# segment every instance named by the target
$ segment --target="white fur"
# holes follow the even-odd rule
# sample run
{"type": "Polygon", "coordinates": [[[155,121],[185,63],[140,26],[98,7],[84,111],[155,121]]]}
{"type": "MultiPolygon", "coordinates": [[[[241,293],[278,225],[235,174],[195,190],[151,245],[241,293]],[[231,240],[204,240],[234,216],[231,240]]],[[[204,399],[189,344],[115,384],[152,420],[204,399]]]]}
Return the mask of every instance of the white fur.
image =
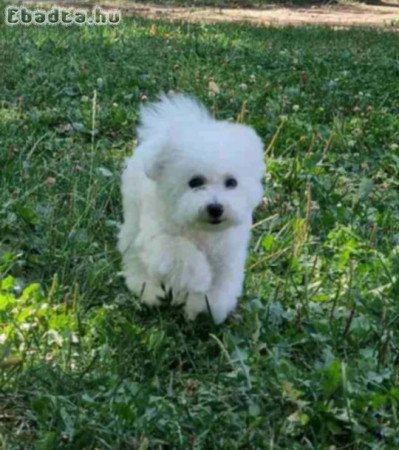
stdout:
{"type": "Polygon", "coordinates": [[[201,104],[184,95],[162,96],[160,102],[141,108],[141,125],[138,130],[139,144],[132,157],[128,159],[122,177],[124,220],[120,233],[118,246],[123,258],[124,274],[128,288],[149,305],[158,305],[165,292],[172,292],[174,303],[183,303],[187,317],[194,320],[198,313],[207,311],[206,297],[215,323],[221,323],[235,307],[242,288],[247,247],[249,241],[253,210],[261,200],[263,192],[261,181],[265,171],[262,142],[253,130],[247,126],[214,120],[201,104]],[[223,206],[222,223],[213,224],[206,208],[211,203],[217,203],[223,206]],[[206,179],[206,185],[192,189],[188,182],[198,174],[206,179]],[[239,184],[234,188],[226,188],[225,179],[233,176],[239,184]]]}

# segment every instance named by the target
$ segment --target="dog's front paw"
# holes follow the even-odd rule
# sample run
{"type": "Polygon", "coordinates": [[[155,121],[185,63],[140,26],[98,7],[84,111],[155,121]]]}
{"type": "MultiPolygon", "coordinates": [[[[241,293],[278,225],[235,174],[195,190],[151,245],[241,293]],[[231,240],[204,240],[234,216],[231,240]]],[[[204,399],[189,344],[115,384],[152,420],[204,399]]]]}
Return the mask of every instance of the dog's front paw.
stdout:
{"type": "Polygon", "coordinates": [[[187,299],[184,309],[185,316],[188,321],[193,321],[197,318],[198,314],[203,313],[207,311],[206,298],[206,294],[190,294],[187,299]]]}
{"type": "Polygon", "coordinates": [[[169,253],[165,253],[161,269],[162,276],[166,283],[172,286],[173,290],[182,293],[206,293],[210,288],[212,280],[212,276],[211,269],[205,255],[201,252],[190,242],[184,239],[175,239],[169,253]]]}
{"type": "Polygon", "coordinates": [[[159,235],[150,242],[147,242],[139,236],[136,242],[136,247],[138,250],[142,261],[149,273],[167,286],[171,287],[176,292],[205,293],[210,289],[212,278],[211,269],[206,257],[197,247],[185,238],[159,235]]]}
{"type": "Polygon", "coordinates": [[[209,296],[204,294],[190,294],[187,299],[184,309],[185,315],[187,320],[192,321],[196,319],[199,314],[204,313],[209,313],[216,326],[224,322],[236,304],[237,299],[233,297],[217,297],[214,293],[210,292],[209,296]]]}
{"type": "Polygon", "coordinates": [[[139,298],[141,302],[153,307],[160,306],[162,302],[162,300],[166,295],[160,286],[155,285],[150,283],[146,284],[144,282],[143,288],[140,294],[139,293],[139,298]]]}

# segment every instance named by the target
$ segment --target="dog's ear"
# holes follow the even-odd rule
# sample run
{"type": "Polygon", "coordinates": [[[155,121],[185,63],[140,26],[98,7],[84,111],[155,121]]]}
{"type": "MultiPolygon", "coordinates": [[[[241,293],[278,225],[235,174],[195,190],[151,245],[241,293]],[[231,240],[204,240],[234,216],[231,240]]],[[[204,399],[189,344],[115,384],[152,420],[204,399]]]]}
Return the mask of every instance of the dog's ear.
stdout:
{"type": "Polygon", "coordinates": [[[172,150],[169,144],[163,142],[162,144],[151,146],[153,148],[148,148],[145,155],[143,163],[144,163],[144,171],[147,177],[154,181],[158,180],[162,175],[166,167],[172,158],[172,150]]]}
{"type": "Polygon", "coordinates": [[[163,161],[161,159],[158,154],[154,154],[150,156],[149,156],[144,159],[144,171],[147,177],[152,180],[154,181],[158,179],[161,175],[164,169],[165,165],[163,161]]]}

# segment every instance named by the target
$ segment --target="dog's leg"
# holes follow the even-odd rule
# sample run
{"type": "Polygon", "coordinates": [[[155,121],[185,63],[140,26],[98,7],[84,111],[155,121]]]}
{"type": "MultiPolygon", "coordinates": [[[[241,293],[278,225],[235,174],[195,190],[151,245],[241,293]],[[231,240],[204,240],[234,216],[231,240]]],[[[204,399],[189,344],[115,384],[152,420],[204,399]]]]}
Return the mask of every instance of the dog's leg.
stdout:
{"type": "Polygon", "coordinates": [[[225,321],[228,315],[236,306],[238,298],[241,292],[243,280],[243,266],[241,271],[237,271],[240,267],[225,266],[214,282],[214,284],[207,294],[190,294],[187,298],[185,306],[185,313],[188,320],[195,320],[198,314],[208,312],[212,317],[215,324],[219,324],[225,321]]]}
{"type": "Polygon", "coordinates": [[[209,294],[209,305],[213,319],[216,324],[222,323],[237,305],[238,298],[241,294],[244,277],[244,269],[246,253],[246,248],[243,247],[232,254],[229,259],[226,258],[221,266],[221,269],[209,294]]]}
{"type": "Polygon", "coordinates": [[[211,269],[206,257],[196,246],[186,239],[182,237],[175,237],[163,234],[147,236],[142,232],[138,237],[135,244],[140,258],[145,268],[151,276],[168,286],[172,287],[174,292],[183,292],[204,293],[208,291],[210,287],[212,279],[211,269]]]}
{"type": "Polygon", "coordinates": [[[229,313],[233,311],[237,304],[239,294],[241,286],[233,286],[225,284],[212,291],[209,295],[209,306],[212,317],[215,324],[219,324],[225,321],[229,313]]]}
{"type": "Polygon", "coordinates": [[[230,252],[224,254],[222,260],[218,260],[217,267],[211,288],[205,295],[190,295],[187,300],[185,307],[185,311],[186,315],[189,320],[194,320],[199,313],[206,312],[210,313],[215,324],[219,324],[225,321],[230,312],[236,307],[238,299],[241,293],[244,276],[244,267],[246,255],[246,245],[248,239],[244,239],[239,243],[235,242],[231,245],[226,245],[225,248],[229,248],[230,252]]]}

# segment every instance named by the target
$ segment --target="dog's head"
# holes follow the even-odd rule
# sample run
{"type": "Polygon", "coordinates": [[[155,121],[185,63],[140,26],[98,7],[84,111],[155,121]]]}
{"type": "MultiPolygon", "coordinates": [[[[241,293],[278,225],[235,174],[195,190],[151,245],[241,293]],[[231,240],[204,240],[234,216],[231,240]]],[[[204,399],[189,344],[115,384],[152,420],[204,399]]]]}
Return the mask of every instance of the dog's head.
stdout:
{"type": "Polygon", "coordinates": [[[249,221],[253,210],[262,199],[263,189],[261,181],[265,171],[262,141],[250,127],[226,122],[219,122],[212,120],[205,124],[172,128],[165,135],[154,138],[151,145],[151,151],[146,152],[144,160],[144,169],[147,176],[156,183],[158,193],[166,208],[169,217],[176,225],[215,231],[249,221]]]}

